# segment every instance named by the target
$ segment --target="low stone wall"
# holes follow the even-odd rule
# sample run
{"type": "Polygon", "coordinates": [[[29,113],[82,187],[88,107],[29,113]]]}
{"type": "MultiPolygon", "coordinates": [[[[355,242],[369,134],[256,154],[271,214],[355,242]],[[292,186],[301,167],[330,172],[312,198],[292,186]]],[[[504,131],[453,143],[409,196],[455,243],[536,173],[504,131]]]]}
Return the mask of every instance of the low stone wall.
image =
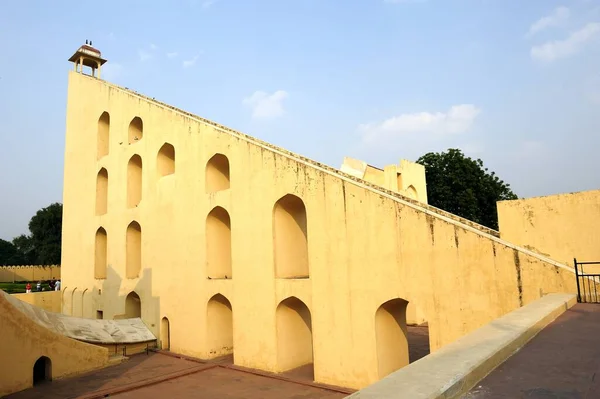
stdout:
{"type": "Polygon", "coordinates": [[[31,282],[43,280],[59,280],[61,277],[61,270],[60,265],[25,265],[21,266],[0,266],[0,282],[31,281],[31,282]]]}
{"type": "Polygon", "coordinates": [[[22,301],[27,303],[38,307],[50,312],[61,313],[62,303],[61,291],[45,291],[41,292],[37,292],[16,294],[12,294],[12,296],[22,301]]]}
{"type": "Polygon", "coordinates": [[[541,330],[576,303],[576,294],[550,294],[495,320],[433,353],[391,374],[379,381],[347,397],[353,399],[444,399],[459,398],[535,336],[541,330]]]}

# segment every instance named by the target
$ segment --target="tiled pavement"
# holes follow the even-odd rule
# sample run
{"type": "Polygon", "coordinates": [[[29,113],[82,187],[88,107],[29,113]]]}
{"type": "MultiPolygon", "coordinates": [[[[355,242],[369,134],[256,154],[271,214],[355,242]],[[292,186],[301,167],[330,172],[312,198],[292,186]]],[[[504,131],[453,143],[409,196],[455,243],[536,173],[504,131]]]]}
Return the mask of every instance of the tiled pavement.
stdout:
{"type": "Polygon", "coordinates": [[[565,312],[543,330],[520,350],[481,381],[478,385],[462,398],[465,399],[600,399],[600,304],[577,304],[572,308],[565,312]]]}

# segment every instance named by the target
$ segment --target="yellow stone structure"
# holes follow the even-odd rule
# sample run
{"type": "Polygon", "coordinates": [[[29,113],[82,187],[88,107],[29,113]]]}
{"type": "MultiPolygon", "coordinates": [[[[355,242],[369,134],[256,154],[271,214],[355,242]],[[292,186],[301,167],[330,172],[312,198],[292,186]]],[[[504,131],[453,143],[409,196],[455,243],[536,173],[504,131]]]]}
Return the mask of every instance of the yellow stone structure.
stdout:
{"type": "Polygon", "coordinates": [[[586,191],[499,202],[497,206],[498,210],[499,229],[502,238],[527,248],[535,252],[572,266],[574,257],[580,261],[600,261],[600,232],[597,227],[600,222],[600,190],[586,191]]]}
{"type": "Polygon", "coordinates": [[[346,157],[340,169],[341,171],[358,178],[377,185],[423,203],[427,204],[427,195],[425,174],[425,170],[424,166],[407,160],[401,160],[399,165],[387,165],[383,170],[356,159],[346,157]]]}
{"type": "Polygon", "coordinates": [[[408,363],[407,323],[428,321],[432,352],[494,319],[552,292],[577,292],[571,268],[499,238],[499,233],[427,205],[423,167],[406,162],[380,171],[349,159],[337,170],[97,78],[71,70],[68,80],[62,254],[62,309],[64,314],[90,318],[120,319],[140,316],[165,349],[205,359],[233,353],[234,364],[278,373],[312,363],[316,382],[361,389],[408,363]]]}

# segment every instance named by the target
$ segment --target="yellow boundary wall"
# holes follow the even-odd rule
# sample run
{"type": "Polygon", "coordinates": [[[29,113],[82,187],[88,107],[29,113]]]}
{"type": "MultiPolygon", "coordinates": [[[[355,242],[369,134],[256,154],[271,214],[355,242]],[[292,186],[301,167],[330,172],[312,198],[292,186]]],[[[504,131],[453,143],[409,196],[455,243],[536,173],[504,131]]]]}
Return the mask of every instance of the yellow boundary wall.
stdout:
{"type": "Polygon", "coordinates": [[[30,281],[49,280],[59,280],[61,277],[61,270],[60,265],[24,265],[22,266],[0,266],[0,282],[30,281]]]}

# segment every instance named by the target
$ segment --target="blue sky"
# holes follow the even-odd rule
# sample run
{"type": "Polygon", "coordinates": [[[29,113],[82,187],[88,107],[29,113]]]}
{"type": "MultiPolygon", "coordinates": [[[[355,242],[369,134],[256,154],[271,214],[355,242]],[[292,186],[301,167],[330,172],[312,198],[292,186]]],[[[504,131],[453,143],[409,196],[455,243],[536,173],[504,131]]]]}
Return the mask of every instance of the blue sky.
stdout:
{"type": "Polygon", "coordinates": [[[62,177],[68,61],[70,55],[89,38],[108,60],[103,73],[103,78],[338,168],[344,156],[354,156],[381,167],[403,158],[414,160],[424,153],[457,147],[482,160],[523,197],[600,188],[600,64],[600,2],[589,0],[299,0],[222,0],[58,2],[3,0],[0,9],[0,184],[0,238],[9,239],[27,231],[28,220],[41,208],[62,199],[62,177]]]}

